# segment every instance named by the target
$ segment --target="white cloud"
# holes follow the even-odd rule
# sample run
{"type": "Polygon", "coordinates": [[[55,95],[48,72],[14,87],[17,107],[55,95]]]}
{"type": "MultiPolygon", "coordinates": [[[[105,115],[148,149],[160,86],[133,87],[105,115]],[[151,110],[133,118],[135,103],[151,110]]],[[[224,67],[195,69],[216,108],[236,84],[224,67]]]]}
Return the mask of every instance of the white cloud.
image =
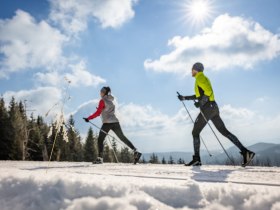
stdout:
{"type": "Polygon", "coordinates": [[[34,75],[36,82],[37,82],[44,85],[56,86],[60,85],[62,80],[63,80],[63,76],[58,73],[60,72],[54,71],[49,71],[51,72],[42,73],[44,72],[39,72],[34,75]]]}
{"type": "Polygon", "coordinates": [[[43,20],[39,22],[28,13],[21,10],[17,10],[15,16],[10,19],[0,20],[0,79],[4,78],[8,79],[10,74],[14,72],[25,71],[34,69],[38,72],[34,75],[37,82],[41,85],[49,85],[58,86],[63,80],[65,76],[69,78],[73,87],[77,87],[81,85],[86,86],[96,86],[106,81],[102,78],[95,75],[88,69],[84,59],[80,58],[74,54],[70,57],[66,58],[64,54],[64,49],[65,45],[70,43],[73,38],[71,35],[86,29],[88,21],[92,18],[98,19],[104,28],[109,27],[117,28],[123,24],[134,16],[133,6],[138,0],[121,0],[117,1],[113,0],[83,0],[78,2],[74,0],[65,1],[58,1],[50,0],[51,10],[47,21],[43,20]]]}
{"type": "Polygon", "coordinates": [[[67,37],[60,33],[60,31],[52,27],[45,21],[38,22],[29,14],[21,10],[17,10],[15,16],[11,19],[0,20],[0,52],[3,56],[0,62],[1,70],[0,77],[8,77],[9,73],[28,69],[44,67],[45,68],[52,68],[62,63],[63,59],[62,54],[62,46],[67,41],[67,37]]]}
{"type": "Polygon", "coordinates": [[[82,0],[78,1],[74,0],[67,0],[61,1],[51,0],[51,10],[50,19],[59,25],[67,32],[71,34],[83,31],[87,28],[87,23],[90,18],[98,20],[101,24],[103,28],[111,27],[115,28],[119,27],[129,20],[134,17],[134,12],[132,8],[137,1],[138,0],[82,0]]]}
{"type": "Polygon", "coordinates": [[[220,110],[222,115],[227,119],[238,119],[245,120],[251,119],[255,117],[255,113],[253,111],[249,110],[246,108],[235,108],[230,105],[224,105],[220,110]]]}
{"type": "Polygon", "coordinates": [[[86,63],[82,60],[78,63],[74,64],[68,64],[68,68],[66,68],[71,70],[70,72],[68,69],[68,73],[64,71],[59,72],[57,71],[50,71],[45,73],[39,72],[35,74],[35,80],[41,84],[45,85],[60,86],[66,78],[70,81],[71,81],[70,85],[71,87],[92,86],[96,87],[97,86],[101,84],[106,82],[106,80],[89,72],[87,69],[86,63]]]}
{"type": "Polygon", "coordinates": [[[61,90],[54,87],[40,87],[36,89],[27,90],[23,90],[16,92],[12,91],[8,91],[4,93],[3,97],[7,105],[10,101],[12,97],[15,97],[16,101],[20,101],[24,102],[26,100],[27,105],[27,109],[36,110],[32,112],[36,115],[45,116],[46,113],[53,107],[54,107],[52,111],[49,116],[52,117],[61,111],[59,106],[54,106],[54,105],[62,100],[62,94],[61,90]]]}
{"type": "Polygon", "coordinates": [[[81,61],[80,63],[74,65],[70,65],[72,71],[71,73],[67,73],[66,76],[71,82],[72,85],[75,86],[81,85],[88,86],[96,86],[98,85],[106,82],[104,79],[98,76],[96,76],[92,74],[86,69],[86,65],[85,62],[81,61]]]}
{"type": "Polygon", "coordinates": [[[221,70],[234,67],[239,67],[245,69],[249,69],[256,65],[259,61],[270,60],[278,56],[280,52],[280,40],[279,35],[274,34],[264,28],[257,22],[240,17],[232,17],[226,14],[217,17],[210,28],[206,28],[197,35],[192,37],[187,36],[183,37],[177,36],[168,41],[168,45],[175,49],[168,54],[163,55],[157,60],[147,59],[144,63],[145,68],[155,71],[162,72],[168,72],[181,73],[190,72],[191,66],[198,61],[204,63],[207,69],[217,70],[221,70]]]}

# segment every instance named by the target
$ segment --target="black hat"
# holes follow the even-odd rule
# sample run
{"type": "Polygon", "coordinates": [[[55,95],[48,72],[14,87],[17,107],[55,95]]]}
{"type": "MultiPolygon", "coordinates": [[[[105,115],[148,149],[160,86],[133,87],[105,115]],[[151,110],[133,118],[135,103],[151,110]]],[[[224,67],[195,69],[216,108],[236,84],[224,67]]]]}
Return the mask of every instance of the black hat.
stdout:
{"type": "Polygon", "coordinates": [[[204,71],[204,67],[202,63],[198,62],[194,64],[192,68],[194,70],[198,71],[199,72],[203,72],[204,71]]]}

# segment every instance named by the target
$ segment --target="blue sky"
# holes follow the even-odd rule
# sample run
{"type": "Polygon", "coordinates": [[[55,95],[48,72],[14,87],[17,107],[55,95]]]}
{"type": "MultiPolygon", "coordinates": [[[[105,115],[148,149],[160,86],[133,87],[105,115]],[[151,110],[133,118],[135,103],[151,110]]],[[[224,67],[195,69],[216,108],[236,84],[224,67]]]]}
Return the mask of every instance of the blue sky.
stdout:
{"type": "MultiPolygon", "coordinates": [[[[68,1],[9,0],[0,2],[0,91],[7,102],[13,95],[19,100],[27,100],[28,107],[36,110],[36,114],[44,115],[57,101],[61,101],[67,85],[64,77],[71,81],[69,93],[72,99],[66,102],[65,115],[74,114],[77,126],[83,136],[89,127],[80,118],[94,112],[99,96],[99,89],[108,84],[117,100],[118,116],[125,133],[141,151],[192,151],[191,123],[176,96],[176,90],[185,95],[193,94],[194,79],[189,75],[191,66],[194,62],[199,61],[205,64],[205,73],[211,80],[222,116],[229,130],[236,134],[246,146],[262,141],[276,143],[280,142],[279,81],[280,26],[279,1],[244,0],[228,1],[215,0],[201,1],[208,4],[209,17],[202,17],[202,21],[195,21],[192,4],[196,1],[140,0],[100,1],[96,0],[68,1]]],[[[219,146],[208,128],[202,133],[211,149],[219,149],[219,146]]],[[[192,103],[185,102],[194,117],[199,113],[192,103]]],[[[47,120],[53,120],[59,110],[57,106],[47,120]]],[[[230,142],[220,136],[227,147],[232,146],[230,142]]],[[[94,121],[100,126],[100,120],[94,121]]]]}

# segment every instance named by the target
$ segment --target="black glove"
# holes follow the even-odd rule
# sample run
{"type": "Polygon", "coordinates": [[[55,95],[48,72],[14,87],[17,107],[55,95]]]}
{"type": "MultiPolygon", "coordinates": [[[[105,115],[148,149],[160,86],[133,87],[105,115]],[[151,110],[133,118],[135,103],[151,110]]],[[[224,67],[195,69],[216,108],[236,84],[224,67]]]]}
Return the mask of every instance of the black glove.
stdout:
{"type": "Polygon", "coordinates": [[[194,95],[190,96],[186,96],[178,95],[178,99],[182,101],[183,100],[195,100],[196,98],[196,96],[194,95]]]}
{"type": "Polygon", "coordinates": [[[82,118],[86,121],[84,122],[89,122],[88,118],[82,118]]]}
{"type": "Polygon", "coordinates": [[[185,97],[181,95],[178,95],[178,99],[181,101],[185,100],[185,97]]]}
{"type": "Polygon", "coordinates": [[[200,103],[199,102],[195,102],[194,104],[196,108],[200,108],[200,103]]]}
{"type": "Polygon", "coordinates": [[[195,100],[196,98],[196,96],[194,95],[190,95],[192,96],[185,96],[185,98],[184,96],[185,100],[195,100]]]}

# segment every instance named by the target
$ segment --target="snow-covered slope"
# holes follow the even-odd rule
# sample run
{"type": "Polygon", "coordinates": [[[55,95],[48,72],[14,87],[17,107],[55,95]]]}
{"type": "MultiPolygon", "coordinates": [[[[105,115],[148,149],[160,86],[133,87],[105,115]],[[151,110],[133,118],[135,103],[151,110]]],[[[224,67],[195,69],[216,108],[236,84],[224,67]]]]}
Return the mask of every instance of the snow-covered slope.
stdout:
{"type": "Polygon", "coordinates": [[[62,209],[77,210],[84,209],[105,210],[110,209],[128,210],[139,209],[143,210],[162,209],[214,209],[245,209],[264,210],[269,209],[280,210],[280,168],[249,167],[244,169],[240,167],[226,166],[218,166],[186,167],[178,165],[150,165],[112,164],[94,165],[87,163],[51,162],[49,166],[47,162],[21,162],[1,161],[0,166],[0,210],[10,209],[17,210],[24,209],[33,210],[38,209],[43,210],[62,209]]]}

